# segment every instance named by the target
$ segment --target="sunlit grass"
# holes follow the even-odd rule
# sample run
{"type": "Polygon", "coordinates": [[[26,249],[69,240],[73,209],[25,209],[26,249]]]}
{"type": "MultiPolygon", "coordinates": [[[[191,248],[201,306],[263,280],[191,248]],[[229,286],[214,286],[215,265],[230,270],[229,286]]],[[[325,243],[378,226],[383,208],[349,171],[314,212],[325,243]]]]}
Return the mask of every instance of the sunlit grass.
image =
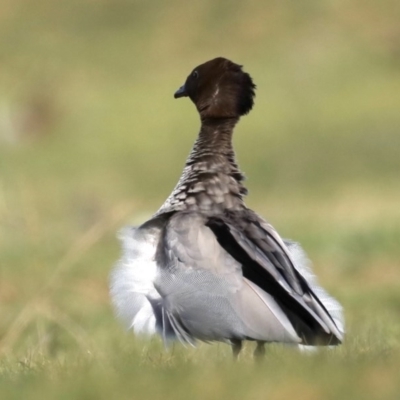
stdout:
{"type": "Polygon", "coordinates": [[[398,398],[400,361],[400,275],[399,271],[400,211],[399,205],[400,91],[397,3],[323,2],[282,3],[251,1],[233,7],[229,2],[175,2],[169,6],[156,2],[61,2],[60,6],[48,1],[34,3],[20,0],[3,2],[0,23],[0,387],[0,399],[130,399],[134,398],[171,399],[392,399],[398,398]],[[301,242],[311,258],[320,281],[344,306],[348,331],[345,343],[340,348],[309,354],[278,345],[269,345],[265,362],[254,366],[251,343],[247,345],[239,362],[233,364],[229,348],[226,344],[202,345],[195,349],[175,345],[166,351],[158,338],[148,342],[126,333],[114,318],[108,295],[108,274],[120,253],[115,234],[124,223],[141,223],[159,207],[177,180],[200,125],[192,104],[186,100],[175,101],[171,95],[195,65],[220,54],[244,64],[258,85],[255,109],[239,125],[234,139],[239,161],[248,178],[248,204],[270,220],[282,235],[301,242]]]}

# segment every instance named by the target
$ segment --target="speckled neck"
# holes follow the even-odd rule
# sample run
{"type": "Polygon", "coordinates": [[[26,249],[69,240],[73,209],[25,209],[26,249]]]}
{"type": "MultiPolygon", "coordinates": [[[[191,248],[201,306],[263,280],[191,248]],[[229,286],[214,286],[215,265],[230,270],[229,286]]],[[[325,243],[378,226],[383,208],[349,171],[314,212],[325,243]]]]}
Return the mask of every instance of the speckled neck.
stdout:
{"type": "Polygon", "coordinates": [[[193,148],[186,162],[186,167],[193,164],[215,156],[225,158],[227,162],[234,163],[235,157],[232,142],[233,129],[238,121],[238,119],[215,119],[203,120],[198,137],[194,144],[193,148]]]}
{"type": "Polygon", "coordinates": [[[232,144],[232,137],[234,128],[240,118],[214,118],[210,119],[203,119],[199,135],[187,160],[182,174],[176,187],[155,215],[167,212],[192,209],[196,209],[213,213],[219,210],[235,208],[243,206],[243,196],[248,193],[242,183],[244,176],[240,171],[235,159],[235,155],[232,144]]]}

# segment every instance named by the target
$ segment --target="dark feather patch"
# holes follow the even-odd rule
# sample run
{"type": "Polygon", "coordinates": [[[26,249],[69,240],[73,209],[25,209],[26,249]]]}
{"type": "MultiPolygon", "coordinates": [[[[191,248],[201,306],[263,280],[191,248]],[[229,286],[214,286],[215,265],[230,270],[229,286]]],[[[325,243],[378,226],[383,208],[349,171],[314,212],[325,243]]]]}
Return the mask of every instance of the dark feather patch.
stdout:
{"type": "Polygon", "coordinates": [[[202,118],[236,118],[249,113],[254,104],[255,91],[256,87],[250,75],[242,70],[242,66],[224,58],[219,57],[197,66],[187,78],[185,83],[180,90],[194,102],[202,118]]]}

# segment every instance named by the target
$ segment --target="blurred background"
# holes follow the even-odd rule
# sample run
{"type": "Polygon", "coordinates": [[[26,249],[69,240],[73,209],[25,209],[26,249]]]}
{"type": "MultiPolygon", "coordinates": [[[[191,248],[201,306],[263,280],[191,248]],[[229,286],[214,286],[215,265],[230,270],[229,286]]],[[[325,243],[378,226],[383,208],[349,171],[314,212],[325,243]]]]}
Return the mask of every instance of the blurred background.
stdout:
{"type": "Polygon", "coordinates": [[[0,0],[0,397],[5,399],[82,398],[171,398],[288,399],[399,398],[400,335],[400,3],[394,0],[370,1],[352,0],[218,1],[37,0],[0,0]],[[265,364],[253,368],[250,343],[240,362],[232,366],[229,347],[222,344],[185,350],[178,345],[166,352],[158,339],[146,343],[126,333],[113,316],[108,294],[108,275],[121,250],[115,234],[124,224],[142,222],[158,209],[176,183],[200,126],[197,114],[189,99],[173,100],[173,94],[196,65],[220,55],[244,65],[257,85],[256,107],[237,127],[234,139],[238,160],[248,179],[248,205],[266,217],[282,235],[301,242],[311,258],[320,281],[344,306],[348,329],[347,342],[338,349],[307,356],[281,346],[269,345],[265,364]]]}

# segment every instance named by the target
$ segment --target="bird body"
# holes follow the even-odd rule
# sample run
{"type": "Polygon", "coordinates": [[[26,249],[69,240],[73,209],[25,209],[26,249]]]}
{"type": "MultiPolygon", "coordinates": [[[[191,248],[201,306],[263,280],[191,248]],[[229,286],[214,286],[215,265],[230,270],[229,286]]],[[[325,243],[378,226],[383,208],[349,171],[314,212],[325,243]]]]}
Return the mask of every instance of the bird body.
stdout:
{"type": "Polygon", "coordinates": [[[310,345],[337,345],[343,340],[344,326],[340,304],[326,293],[316,282],[304,253],[298,244],[283,240],[271,225],[244,204],[247,191],[243,184],[244,177],[236,163],[232,142],[233,129],[242,115],[247,114],[253,106],[255,86],[250,76],[238,65],[223,58],[217,58],[199,66],[189,75],[184,85],[175,93],[175,97],[189,96],[196,106],[201,118],[201,129],[177,186],[154,216],[138,228],[127,228],[122,235],[124,253],[111,276],[111,293],[117,312],[136,333],[160,334],[165,341],[176,339],[184,343],[195,344],[196,340],[230,342],[236,355],[239,351],[242,340],[253,340],[261,344],[265,342],[280,342],[310,345]]]}

